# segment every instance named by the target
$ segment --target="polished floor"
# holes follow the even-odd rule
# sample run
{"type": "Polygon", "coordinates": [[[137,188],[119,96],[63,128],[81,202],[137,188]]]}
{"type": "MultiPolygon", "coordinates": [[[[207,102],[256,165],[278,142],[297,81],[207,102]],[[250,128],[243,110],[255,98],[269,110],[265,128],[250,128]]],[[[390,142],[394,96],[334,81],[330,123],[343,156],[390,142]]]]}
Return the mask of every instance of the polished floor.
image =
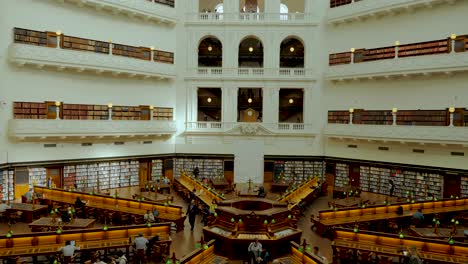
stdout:
{"type": "MultiPolygon", "coordinates": [[[[298,228],[303,231],[301,241],[304,239],[313,246],[318,246],[322,255],[330,261],[332,258],[331,241],[321,237],[311,230],[311,225],[310,218],[311,214],[317,215],[320,210],[328,209],[328,202],[332,200],[331,195],[323,196],[314,201],[306,210],[303,217],[298,221],[298,228]]],[[[171,251],[176,253],[177,258],[180,258],[189,253],[195,249],[195,245],[200,239],[202,235],[203,224],[201,222],[201,216],[197,216],[196,225],[194,231],[190,231],[190,226],[187,219],[184,230],[178,232],[171,235],[172,241],[171,251]]],[[[384,201],[386,196],[370,193],[363,193],[361,197],[365,200],[369,200],[372,202],[380,203],[384,201]]],[[[17,223],[11,228],[16,234],[23,233],[30,233],[31,231],[26,223],[17,223]]],[[[119,196],[130,198],[133,194],[138,192],[138,188],[131,187],[118,190],[119,196]]],[[[184,200],[173,192],[170,193],[174,196],[174,204],[182,206],[186,208],[187,204],[184,200]]],[[[0,224],[0,234],[5,234],[9,227],[5,224],[0,224]]],[[[277,199],[277,194],[272,193],[268,193],[267,198],[273,199],[277,199]]],[[[232,260],[229,262],[234,264],[243,263],[240,260],[232,260]]],[[[234,196],[227,196],[228,199],[234,196]]]]}

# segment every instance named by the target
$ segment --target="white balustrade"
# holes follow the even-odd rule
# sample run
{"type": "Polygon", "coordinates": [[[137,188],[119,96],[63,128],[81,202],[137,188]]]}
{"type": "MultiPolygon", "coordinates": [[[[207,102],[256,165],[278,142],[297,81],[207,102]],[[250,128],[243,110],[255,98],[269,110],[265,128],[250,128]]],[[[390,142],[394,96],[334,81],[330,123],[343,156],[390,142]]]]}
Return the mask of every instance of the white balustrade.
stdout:
{"type": "Polygon", "coordinates": [[[229,23],[281,23],[318,24],[318,18],[313,18],[311,14],[299,13],[215,13],[204,12],[200,13],[188,13],[186,16],[186,23],[206,23],[210,22],[229,23]]]}
{"type": "Polygon", "coordinates": [[[196,68],[192,71],[194,74],[193,78],[200,77],[213,77],[220,78],[218,77],[229,78],[243,78],[241,77],[250,78],[260,77],[265,78],[272,78],[277,79],[278,77],[285,78],[300,78],[315,79],[316,76],[312,75],[312,70],[301,68],[239,68],[201,67],[196,68]]]}
{"type": "Polygon", "coordinates": [[[313,128],[311,124],[297,123],[273,123],[251,122],[212,122],[201,121],[197,122],[186,122],[186,132],[193,133],[217,133],[221,134],[226,133],[230,133],[237,128],[241,130],[246,127],[252,127],[255,129],[251,130],[257,132],[261,130],[266,131],[265,134],[315,134],[316,132],[313,128]]]}

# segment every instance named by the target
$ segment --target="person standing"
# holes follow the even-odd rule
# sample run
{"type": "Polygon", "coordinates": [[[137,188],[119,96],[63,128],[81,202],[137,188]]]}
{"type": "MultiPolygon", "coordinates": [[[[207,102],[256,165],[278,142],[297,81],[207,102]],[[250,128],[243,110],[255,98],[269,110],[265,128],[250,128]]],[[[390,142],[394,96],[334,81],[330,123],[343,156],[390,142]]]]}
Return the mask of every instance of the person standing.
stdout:
{"type": "Polygon", "coordinates": [[[145,253],[148,242],[149,243],[148,239],[143,236],[143,233],[139,233],[138,237],[135,238],[134,243],[134,247],[136,251],[135,258],[135,263],[137,264],[144,263],[145,257],[145,253]]]}
{"type": "Polygon", "coordinates": [[[394,197],[393,196],[395,186],[393,181],[391,180],[389,180],[390,187],[389,194],[390,192],[390,197],[394,197]]]}
{"type": "Polygon", "coordinates": [[[249,256],[250,254],[250,259],[253,258],[255,264],[259,264],[261,262],[258,260],[262,259],[260,257],[262,250],[262,245],[257,238],[254,242],[251,242],[248,248],[249,256]]]}
{"type": "Polygon", "coordinates": [[[80,248],[75,246],[71,244],[71,241],[66,241],[65,244],[65,246],[60,248],[59,251],[63,254],[63,258],[64,264],[68,264],[72,262],[71,261],[74,255],[75,251],[75,250],[79,250],[80,248]]]}
{"type": "Polygon", "coordinates": [[[195,205],[195,200],[192,199],[188,208],[187,213],[189,220],[190,225],[191,227],[191,231],[193,231],[195,223],[195,221],[198,209],[197,208],[196,203],[195,205]]]}

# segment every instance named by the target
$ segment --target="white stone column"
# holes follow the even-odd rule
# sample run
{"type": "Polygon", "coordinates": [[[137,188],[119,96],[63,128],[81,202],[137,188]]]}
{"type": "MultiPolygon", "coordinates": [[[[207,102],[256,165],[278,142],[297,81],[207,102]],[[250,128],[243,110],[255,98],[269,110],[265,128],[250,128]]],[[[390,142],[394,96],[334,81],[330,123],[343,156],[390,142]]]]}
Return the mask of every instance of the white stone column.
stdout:
{"type": "MultiPolygon", "coordinates": [[[[240,42],[238,36],[235,35],[237,34],[225,34],[222,41],[223,55],[223,68],[232,70],[233,69],[238,68],[238,54],[239,46],[240,42]]],[[[223,72],[223,75],[225,75],[229,72],[223,72]]]]}
{"type": "MultiPolygon", "coordinates": [[[[269,14],[269,16],[267,16],[271,19],[272,18],[271,15],[273,14],[279,14],[281,1],[282,0],[266,0],[265,3],[264,13],[269,14]]],[[[275,20],[279,20],[279,15],[277,19],[275,16],[275,20]]]]}
{"type": "Polygon", "coordinates": [[[238,87],[233,84],[232,85],[228,84],[222,87],[222,122],[227,123],[233,123],[237,122],[237,99],[238,87]]]}
{"type": "Polygon", "coordinates": [[[224,13],[227,15],[228,19],[232,19],[233,17],[237,17],[238,12],[239,14],[240,9],[239,5],[240,1],[238,0],[224,0],[223,3],[224,13]]]}
{"type": "Polygon", "coordinates": [[[279,93],[280,87],[271,87],[265,86],[263,89],[263,122],[267,124],[276,123],[278,123],[279,115],[279,93]]]}
{"type": "Polygon", "coordinates": [[[279,35],[277,34],[266,34],[262,36],[262,42],[264,50],[264,62],[265,74],[272,74],[276,76],[278,75],[279,66],[280,42],[278,39],[279,35]]]}

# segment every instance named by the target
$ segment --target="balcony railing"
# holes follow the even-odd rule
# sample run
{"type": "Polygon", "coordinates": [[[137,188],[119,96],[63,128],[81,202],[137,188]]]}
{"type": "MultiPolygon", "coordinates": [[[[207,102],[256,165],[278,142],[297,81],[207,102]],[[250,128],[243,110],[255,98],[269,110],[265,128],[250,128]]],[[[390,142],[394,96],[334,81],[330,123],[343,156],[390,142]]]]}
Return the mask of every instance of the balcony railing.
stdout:
{"type": "Polygon", "coordinates": [[[186,133],[205,134],[225,134],[248,135],[266,135],[264,136],[273,135],[306,135],[317,134],[318,130],[313,127],[312,124],[296,123],[280,123],[242,122],[186,122],[186,133]]]}
{"type": "Polygon", "coordinates": [[[437,4],[453,2],[457,0],[394,0],[390,1],[370,0],[330,0],[330,8],[328,12],[328,23],[332,23],[336,24],[355,21],[369,17],[379,15],[386,15],[394,13],[397,13],[402,10],[408,10],[410,11],[419,7],[431,7],[437,4]]]}
{"type": "Polygon", "coordinates": [[[369,141],[368,140],[385,142],[416,143],[454,144],[460,145],[464,145],[468,144],[468,129],[464,127],[436,126],[405,126],[383,125],[360,125],[338,124],[327,124],[324,130],[324,135],[330,138],[343,139],[359,139],[369,141]]]}
{"type": "Polygon", "coordinates": [[[190,70],[189,76],[191,75],[193,76],[189,78],[253,78],[276,79],[282,79],[286,78],[303,79],[311,80],[316,78],[314,75],[312,70],[303,68],[236,68],[207,67],[200,67],[190,70]]]}
{"type": "Polygon", "coordinates": [[[232,23],[239,24],[237,23],[248,24],[271,23],[290,24],[317,24],[318,20],[314,18],[311,14],[305,13],[188,13],[186,16],[187,23],[211,23],[215,22],[215,24],[220,23],[232,23]]]}
{"type": "Polygon", "coordinates": [[[60,32],[44,32],[26,29],[14,28],[14,43],[9,46],[9,60],[19,65],[31,64],[41,68],[45,66],[50,66],[55,67],[59,70],[63,70],[69,68],[78,70],[80,72],[87,70],[94,71],[99,74],[109,72],[115,75],[125,74],[130,77],[141,76],[146,78],[153,77],[159,78],[175,78],[174,53],[165,51],[158,50],[148,47],[138,47],[91,39],[87,39],[63,34],[60,32]]]}
{"type": "Polygon", "coordinates": [[[175,121],[150,121],[120,120],[116,121],[110,120],[70,120],[40,119],[11,119],[9,122],[9,136],[19,141],[61,141],[91,139],[97,138],[102,140],[106,138],[113,139],[118,138],[122,139],[137,138],[152,138],[169,137],[176,132],[176,125],[175,121]]]}

